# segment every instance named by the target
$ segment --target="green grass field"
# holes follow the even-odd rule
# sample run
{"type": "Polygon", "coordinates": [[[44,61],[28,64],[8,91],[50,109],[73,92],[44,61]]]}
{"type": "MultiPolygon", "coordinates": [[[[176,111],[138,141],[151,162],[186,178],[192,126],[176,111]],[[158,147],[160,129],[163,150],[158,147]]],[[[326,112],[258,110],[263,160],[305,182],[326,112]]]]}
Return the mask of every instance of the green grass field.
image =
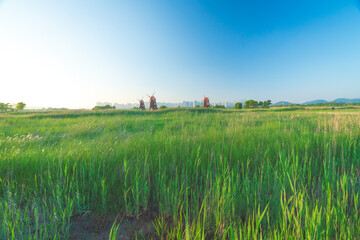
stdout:
{"type": "Polygon", "coordinates": [[[88,219],[111,219],[104,228],[107,232],[104,238],[173,239],[360,239],[359,199],[360,181],[360,109],[338,110],[306,110],[288,111],[276,110],[248,111],[189,109],[170,109],[156,112],[120,111],[90,112],[61,112],[14,114],[4,114],[0,116],[0,239],[75,239],[75,226],[88,219]],[[125,229],[124,222],[148,226],[144,228],[125,229]]]}

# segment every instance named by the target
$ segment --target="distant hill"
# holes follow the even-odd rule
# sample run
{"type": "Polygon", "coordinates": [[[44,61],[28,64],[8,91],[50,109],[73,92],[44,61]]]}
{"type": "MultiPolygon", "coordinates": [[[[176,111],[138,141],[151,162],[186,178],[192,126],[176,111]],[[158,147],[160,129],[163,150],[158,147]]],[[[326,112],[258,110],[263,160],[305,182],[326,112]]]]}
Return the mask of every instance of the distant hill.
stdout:
{"type": "MultiPolygon", "coordinates": [[[[346,103],[344,104],[351,103],[360,103],[360,98],[351,99],[345,98],[339,98],[332,101],[328,101],[323,99],[319,99],[306,102],[305,102],[300,105],[314,105],[318,104],[335,103],[346,103]]],[[[273,106],[286,105],[286,106],[289,105],[293,104],[293,103],[285,101],[280,101],[274,104],[273,105],[273,106]]]]}
{"type": "Polygon", "coordinates": [[[337,98],[339,99],[335,99],[334,102],[337,103],[360,103],[360,98],[353,99],[341,98],[337,98]]]}
{"type": "Polygon", "coordinates": [[[280,101],[274,104],[271,104],[275,106],[284,105],[289,105],[293,104],[293,103],[285,101],[280,101]]]}
{"type": "Polygon", "coordinates": [[[326,100],[320,99],[318,100],[309,101],[304,103],[303,104],[303,105],[316,104],[328,103],[328,101],[326,100]]]}

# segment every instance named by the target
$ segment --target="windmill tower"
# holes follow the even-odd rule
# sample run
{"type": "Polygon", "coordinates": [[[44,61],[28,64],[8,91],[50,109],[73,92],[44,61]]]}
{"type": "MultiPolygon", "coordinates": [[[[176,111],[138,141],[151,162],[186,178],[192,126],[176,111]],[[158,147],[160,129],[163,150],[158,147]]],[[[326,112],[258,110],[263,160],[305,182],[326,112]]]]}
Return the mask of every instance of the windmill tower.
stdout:
{"type": "Polygon", "coordinates": [[[209,98],[204,96],[203,103],[203,107],[205,108],[209,108],[210,106],[209,98]]]}
{"type": "Polygon", "coordinates": [[[141,110],[145,110],[145,104],[143,99],[138,99],[139,101],[139,109],[141,110]]]}
{"type": "Polygon", "coordinates": [[[150,105],[149,110],[157,110],[158,109],[157,106],[156,99],[154,95],[153,93],[153,95],[148,97],[150,97],[150,105]]]}

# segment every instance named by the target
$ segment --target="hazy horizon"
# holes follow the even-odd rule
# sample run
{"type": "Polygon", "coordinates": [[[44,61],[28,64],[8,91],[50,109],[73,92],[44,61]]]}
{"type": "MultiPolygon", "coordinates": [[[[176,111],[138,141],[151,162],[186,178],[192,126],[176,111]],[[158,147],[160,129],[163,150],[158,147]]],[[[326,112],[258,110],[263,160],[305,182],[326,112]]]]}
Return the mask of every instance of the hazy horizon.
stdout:
{"type": "MultiPolygon", "coordinates": [[[[275,102],[270,99],[244,99],[226,100],[210,101],[211,104],[215,104],[234,103],[239,102],[243,103],[247,100],[253,100],[258,101],[271,100],[273,105],[282,102],[288,102],[292,104],[306,104],[310,102],[321,100],[326,100],[324,101],[330,102],[329,103],[339,99],[344,99],[341,97],[333,99],[310,99],[305,101],[299,102],[291,102],[286,100],[282,100],[278,101],[275,102]]],[[[52,108],[57,109],[55,108],[78,109],[91,109],[95,106],[103,106],[107,104],[109,104],[113,106],[118,105],[131,105],[138,106],[139,103],[137,99],[137,101],[129,102],[117,103],[119,102],[98,101],[91,106],[87,107],[74,108],[72,107],[65,107],[43,106],[26,106],[26,109],[43,109],[52,108]]],[[[187,99],[177,102],[172,102],[162,101],[157,99],[157,101],[158,105],[163,104],[168,104],[175,105],[180,104],[180,105],[184,102],[191,102],[195,101],[200,102],[200,106],[201,105],[202,99],[198,98],[199,99],[187,99]]],[[[145,104],[148,108],[149,103],[150,102],[145,99],[144,98],[145,104]]],[[[344,98],[347,99],[356,99],[356,100],[360,99],[360,98],[344,98]]],[[[358,100],[357,102],[354,103],[358,103],[358,100]]],[[[178,106],[173,106],[176,107],[178,106]]]]}
{"type": "Polygon", "coordinates": [[[337,98],[360,98],[360,70],[359,66],[360,46],[360,14],[358,1],[352,0],[291,2],[282,0],[274,2],[260,1],[159,1],[75,1],[18,1],[0,0],[0,102],[25,102],[28,106],[39,107],[92,108],[97,102],[136,103],[137,99],[156,92],[157,101],[174,103],[201,99],[206,94],[212,102],[229,101],[245,99],[281,101],[300,103],[318,99],[333,100],[337,98]]]}

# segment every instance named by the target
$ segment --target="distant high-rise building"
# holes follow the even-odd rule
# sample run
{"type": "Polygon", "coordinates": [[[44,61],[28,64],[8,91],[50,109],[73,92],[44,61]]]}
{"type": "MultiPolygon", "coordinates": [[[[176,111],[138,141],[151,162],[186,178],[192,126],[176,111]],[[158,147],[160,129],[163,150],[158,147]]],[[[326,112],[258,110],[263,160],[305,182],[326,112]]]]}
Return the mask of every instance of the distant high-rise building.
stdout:
{"type": "Polygon", "coordinates": [[[187,101],[183,101],[182,103],[182,107],[188,108],[193,107],[193,102],[187,101]]]}

